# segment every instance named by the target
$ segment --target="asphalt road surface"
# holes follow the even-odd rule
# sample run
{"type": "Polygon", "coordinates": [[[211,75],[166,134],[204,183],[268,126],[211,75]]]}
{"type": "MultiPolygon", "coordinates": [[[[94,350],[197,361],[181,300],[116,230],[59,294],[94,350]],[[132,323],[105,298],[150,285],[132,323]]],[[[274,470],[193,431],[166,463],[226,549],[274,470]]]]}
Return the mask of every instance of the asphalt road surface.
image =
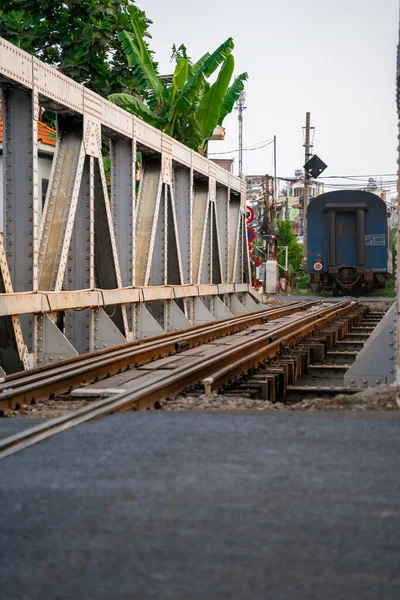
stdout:
{"type": "Polygon", "coordinates": [[[394,600],[400,598],[400,416],[395,413],[194,413],[147,412],[116,415],[79,427],[0,462],[0,597],[5,600],[101,600],[120,599],[133,600],[221,600],[287,600],[394,600]]]}

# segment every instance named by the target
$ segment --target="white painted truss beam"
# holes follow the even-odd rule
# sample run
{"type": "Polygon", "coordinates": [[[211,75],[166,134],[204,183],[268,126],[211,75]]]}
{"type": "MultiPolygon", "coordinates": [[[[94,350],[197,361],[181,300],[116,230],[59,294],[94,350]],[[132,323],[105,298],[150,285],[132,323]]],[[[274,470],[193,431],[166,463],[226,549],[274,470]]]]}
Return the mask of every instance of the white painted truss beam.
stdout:
{"type": "MultiPolygon", "coordinates": [[[[19,84],[38,93],[40,97],[53,101],[57,107],[62,107],[81,115],[86,115],[98,120],[107,132],[123,135],[128,139],[135,137],[138,143],[162,154],[162,132],[149,125],[140,119],[131,115],[122,109],[69,78],[56,69],[42,62],[0,37],[0,75],[14,83],[19,84]]],[[[210,161],[176,141],[171,139],[171,159],[180,164],[192,167],[196,171],[208,177],[210,169],[210,161]]],[[[243,189],[243,180],[229,173],[221,167],[213,163],[212,173],[216,181],[241,193],[243,189]]]]}

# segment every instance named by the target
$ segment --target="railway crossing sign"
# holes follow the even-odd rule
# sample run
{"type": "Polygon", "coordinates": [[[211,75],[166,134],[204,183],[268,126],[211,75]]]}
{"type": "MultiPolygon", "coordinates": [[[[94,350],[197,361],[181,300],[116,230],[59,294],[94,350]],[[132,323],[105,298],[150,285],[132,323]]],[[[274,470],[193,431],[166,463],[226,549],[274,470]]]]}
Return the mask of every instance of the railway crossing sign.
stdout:
{"type": "Polygon", "coordinates": [[[315,179],[328,167],[317,155],[313,155],[310,160],[305,163],[304,168],[308,175],[315,179]]]}
{"type": "Polygon", "coordinates": [[[249,224],[254,220],[254,216],[255,217],[253,208],[251,206],[247,205],[246,208],[246,220],[247,224],[249,224]]]}

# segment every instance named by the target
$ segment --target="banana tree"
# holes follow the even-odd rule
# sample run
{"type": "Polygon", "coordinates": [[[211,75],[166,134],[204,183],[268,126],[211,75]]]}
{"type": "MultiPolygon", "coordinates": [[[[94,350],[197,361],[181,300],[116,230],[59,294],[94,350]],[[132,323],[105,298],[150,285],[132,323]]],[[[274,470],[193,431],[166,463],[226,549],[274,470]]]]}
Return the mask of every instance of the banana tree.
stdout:
{"type": "Polygon", "coordinates": [[[244,82],[247,78],[247,72],[237,76],[231,86],[229,86],[234,71],[234,59],[232,53],[234,46],[232,38],[229,38],[212,53],[207,53],[193,64],[187,54],[185,46],[173,47],[173,54],[176,64],[171,82],[167,84],[165,80],[159,75],[157,65],[152,59],[152,55],[143,37],[144,30],[136,14],[138,10],[132,6],[130,10],[132,26],[132,31],[123,31],[118,35],[129,64],[137,80],[140,97],[125,93],[111,94],[108,99],[126,110],[140,117],[146,122],[158,128],[197,151],[202,152],[208,139],[217,125],[221,125],[226,115],[230,113],[244,86],[244,82]],[[211,86],[208,80],[221,65],[216,81],[211,86]]]}

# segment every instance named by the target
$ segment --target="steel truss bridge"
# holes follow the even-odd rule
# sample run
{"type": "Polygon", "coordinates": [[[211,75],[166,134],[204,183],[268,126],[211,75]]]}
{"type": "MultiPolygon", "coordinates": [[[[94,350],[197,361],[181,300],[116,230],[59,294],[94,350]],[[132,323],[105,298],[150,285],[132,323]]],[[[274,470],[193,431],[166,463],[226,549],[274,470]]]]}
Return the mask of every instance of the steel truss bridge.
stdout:
{"type": "Polygon", "coordinates": [[[0,83],[2,91],[3,147],[3,203],[0,220],[0,366],[7,373],[51,363],[79,354],[257,309],[256,292],[251,289],[245,218],[245,183],[207,159],[128,113],[6,41],[0,37],[0,83]],[[37,128],[42,108],[52,111],[57,115],[57,141],[44,207],[39,197],[37,128]],[[111,182],[106,181],[101,147],[105,139],[110,141],[111,182]],[[139,178],[137,162],[138,151],[141,155],[139,178]]]}

